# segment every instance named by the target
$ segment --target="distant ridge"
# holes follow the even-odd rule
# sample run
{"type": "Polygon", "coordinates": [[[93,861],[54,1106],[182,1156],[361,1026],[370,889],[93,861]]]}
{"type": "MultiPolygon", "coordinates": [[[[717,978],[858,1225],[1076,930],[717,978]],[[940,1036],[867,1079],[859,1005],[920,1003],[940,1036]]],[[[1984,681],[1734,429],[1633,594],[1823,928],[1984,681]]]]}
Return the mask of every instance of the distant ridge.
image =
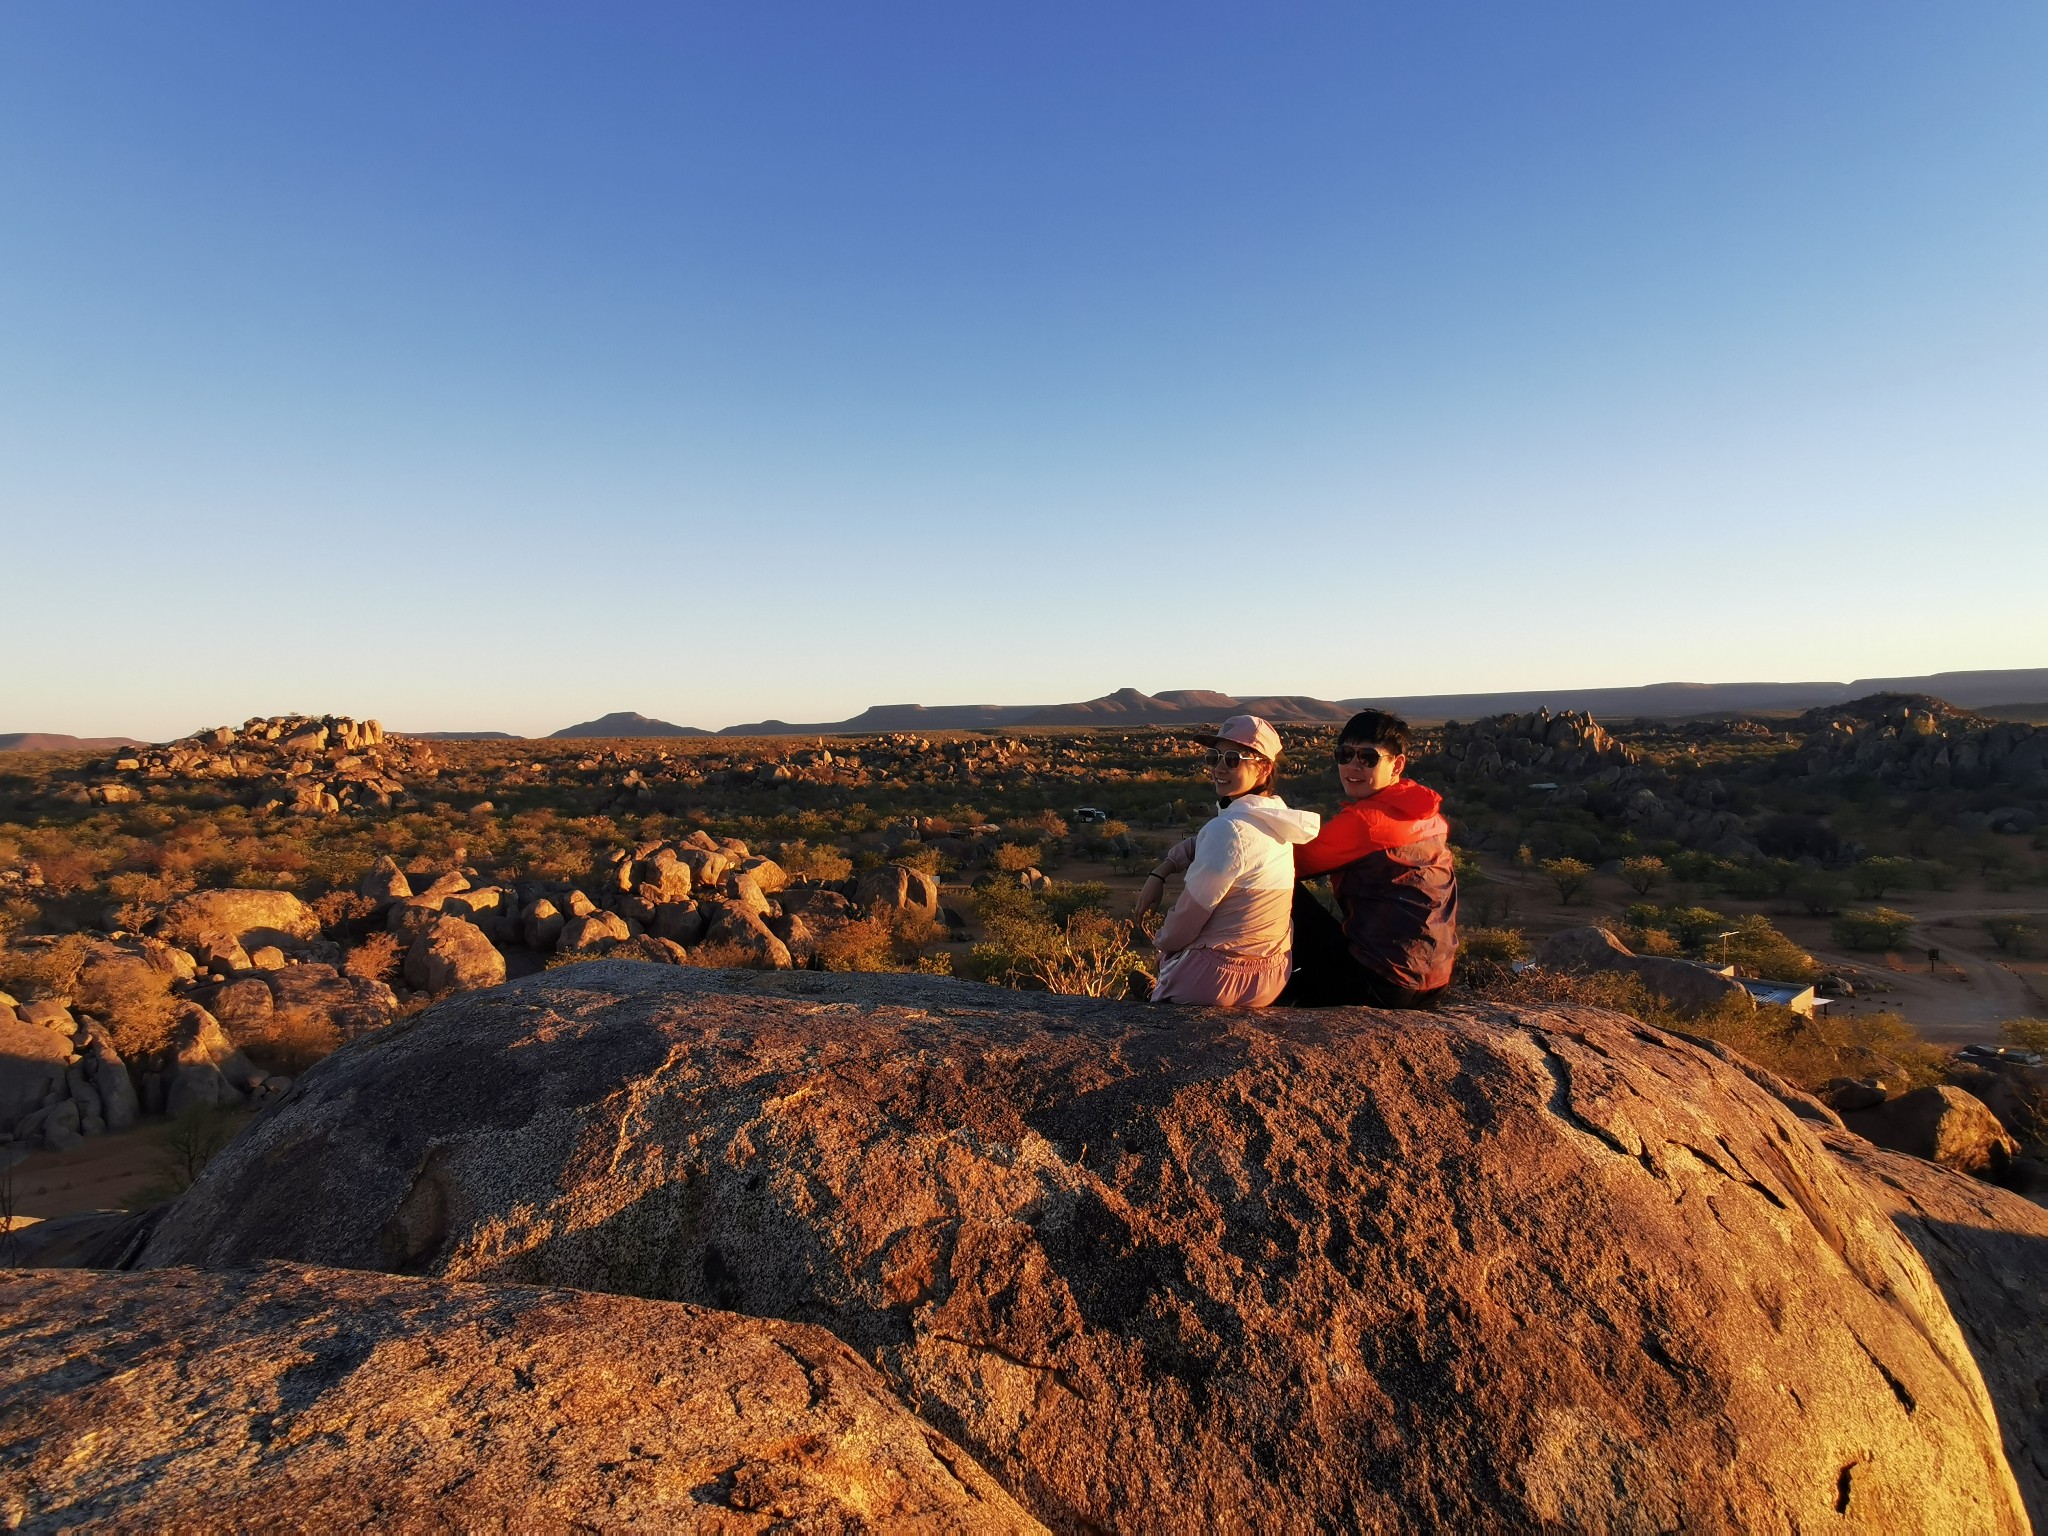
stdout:
{"type": "Polygon", "coordinates": [[[1086,702],[1046,705],[876,705],[844,721],[798,724],[774,719],[722,729],[721,736],[864,734],[909,731],[980,730],[1031,727],[1202,724],[1236,713],[1251,713],[1282,723],[1339,723],[1361,708],[1382,707],[1422,724],[1543,708],[1584,710],[1606,719],[1652,719],[1756,711],[1797,712],[1883,692],[1932,694],[1964,708],[2048,699],[2048,667],[1829,682],[1669,683],[1617,688],[1560,688],[1509,692],[1412,696],[1367,695],[1334,701],[1302,696],[1237,697],[1204,690],[1171,690],[1150,696],[1130,686],[1086,702]]]}
{"type": "Polygon", "coordinates": [[[614,712],[598,719],[567,727],[552,733],[549,739],[681,737],[711,736],[715,733],[697,727],[677,725],[645,716],[636,712],[614,712]]]}
{"type": "Polygon", "coordinates": [[[420,740],[453,741],[504,741],[524,739],[512,733],[497,731],[433,731],[427,732],[405,731],[392,734],[420,740]]]}
{"type": "Polygon", "coordinates": [[[0,733],[0,752],[71,751],[149,745],[134,738],[122,736],[85,738],[59,733],[0,733]]]}

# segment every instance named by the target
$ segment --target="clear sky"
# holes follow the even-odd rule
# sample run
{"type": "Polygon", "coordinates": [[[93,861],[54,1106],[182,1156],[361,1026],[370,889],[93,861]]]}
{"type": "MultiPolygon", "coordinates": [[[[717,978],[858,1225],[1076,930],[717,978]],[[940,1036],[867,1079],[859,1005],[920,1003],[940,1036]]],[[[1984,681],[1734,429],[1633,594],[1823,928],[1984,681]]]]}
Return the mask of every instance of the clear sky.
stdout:
{"type": "Polygon", "coordinates": [[[0,18],[0,729],[162,735],[289,709],[374,715],[399,728],[543,731],[618,708],[696,724],[844,717],[873,702],[1053,702],[1131,686],[1360,695],[1673,680],[1815,679],[2048,663],[2048,9],[2035,0],[1652,3],[992,3],[250,3],[21,0],[0,18]]]}

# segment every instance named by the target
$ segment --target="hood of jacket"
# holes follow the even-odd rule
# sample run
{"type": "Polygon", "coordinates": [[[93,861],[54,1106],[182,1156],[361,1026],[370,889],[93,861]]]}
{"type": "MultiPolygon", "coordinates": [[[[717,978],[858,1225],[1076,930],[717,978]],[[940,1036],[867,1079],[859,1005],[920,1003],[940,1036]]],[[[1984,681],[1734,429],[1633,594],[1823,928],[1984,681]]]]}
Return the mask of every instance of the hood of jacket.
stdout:
{"type": "Polygon", "coordinates": [[[1301,844],[1313,840],[1321,829],[1321,817],[1317,813],[1288,807],[1278,796],[1250,794],[1233,801],[1221,815],[1251,822],[1272,837],[1285,844],[1301,844]]]}
{"type": "Polygon", "coordinates": [[[1376,794],[1354,803],[1371,809],[1395,820],[1420,821],[1436,815],[1443,801],[1437,792],[1411,780],[1401,779],[1376,794]]]}

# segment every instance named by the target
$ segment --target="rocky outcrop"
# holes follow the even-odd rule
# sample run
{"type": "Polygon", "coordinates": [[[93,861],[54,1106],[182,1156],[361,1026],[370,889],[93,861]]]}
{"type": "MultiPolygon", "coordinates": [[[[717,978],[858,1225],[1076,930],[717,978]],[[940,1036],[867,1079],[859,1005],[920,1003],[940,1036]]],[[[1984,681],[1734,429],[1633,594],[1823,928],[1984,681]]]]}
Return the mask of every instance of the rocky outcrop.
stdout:
{"type": "Polygon", "coordinates": [[[900,1529],[1011,1532],[1041,1529],[969,1457],[906,1412],[867,1366],[824,1330],[661,1302],[556,1290],[476,1287],[281,1266],[233,1274],[12,1272],[0,1287],[0,1523],[10,1529],[500,1531],[643,1528],[723,1531],[900,1529]]]}
{"type": "Polygon", "coordinates": [[[403,963],[407,981],[421,990],[433,993],[500,985],[506,978],[505,959],[476,925],[458,918],[440,917],[414,940],[403,963]]]}
{"type": "Polygon", "coordinates": [[[85,792],[91,801],[132,802],[163,790],[210,793],[235,799],[260,811],[317,815],[389,807],[420,781],[435,776],[435,753],[425,741],[386,737],[377,720],[357,721],[348,717],[291,715],[247,720],[241,727],[221,726],[163,745],[115,755],[95,768],[85,792]]]}
{"type": "Polygon", "coordinates": [[[19,1009],[0,1005],[0,1136],[28,1145],[64,1151],[87,1136],[128,1129],[136,1122],[139,1106],[135,1082],[104,1026],[92,1018],[75,1016],[69,1007],[55,1000],[42,1000],[19,1009]]]}
{"type": "Polygon", "coordinates": [[[265,945],[296,946],[319,935],[319,919],[298,897],[287,891],[248,889],[224,889],[197,892],[177,899],[167,907],[156,925],[159,937],[189,949],[215,939],[227,938],[249,951],[265,945]]]}
{"type": "MultiPolygon", "coordinates": [[[[1941,700],[1923,695],[1887,693],[1809,712],[1798,722],[1805,732],[1802,750],[1807,774],[1815,778],[1841,778],[1858,773],[1899,791],[1957,788],[1983,789],[2008,784],[2027,794],[2048,795],[2048,729],[2019,721],[1998,721],[1958,711],[1941,700]]],[[[1974,829],[2016,833],[2033,831],[2035,815],[2024,807],[2003,807],[1975,814],[1974,829]]]]}
{"type": "Polygon", "coordinates": [[[1519,773],[1545,772],[1556,776],[1604,776],[1604,782],[1613,783],[1640,760],[1637,751],[1613,738],[1587,712],[1567,711],[1553,716],[1546,707],[1526,714],[1502,714],[1466,725],[1446,727],[1439,751],[1454,764],[1453,774],[1460,780],[1493,781],[1519,773]]]}
{"type": "Polygon", "coordinates": [[[886,864],[861,876],[855,890],[854,903],[867,912],[909,910],[936,918],[939,902],[938,883],[930,874],[899,864],[886,864]]]}
{"type": "Polygon", "coordinates": [[[1648,991],[1684,1018],[1729,1005],[1744,1011],[1755,1009],[1754,998],[1735,978],[1700,963],[1663,956],[1637,956],[1606,929],[1591,926],[1564,930],[1548,938],[1538,956],[1538,963],[1547,970],[1581,974],[1598,971],[1618,971],[1637,977],[1648,991]]]}
{"type": "Polygon", "coordinates": [[[192,1109],[235,1106],[242,1103],[245,1095],[259,1087],[265,1077],[227,1037],[216,1020],[201,1007],[185,1004],[173,1033],[169,1063],[164,1074],[165,1112],[174,1117],[192,1109]]]}
{"type": "Polygon", "coordinates": [[[11,1008],[0,1013],[0,1131],[11,1131],[20,1121],[63,1095],[66,1088],[66,1067],[75,1054],[68,1033],[19,1019],[11,1008]]]}
{"type": "Polygon", "coordinates": [[[1599,1012],[1461,1008],[1434,1015],[1165,1012],[908,977],[755,976],[594,963],[459,997],[325,1061],[213,1163],[157,1229],[140,1262],[235,1267],[265,1258],[656,1296],[827,1325],[1051,1525],[1636,1530],[1886,1529],[2021,1532],[2025,1523],[1983,1381],[1926,1265],[1794,1111],[1745,1074],[1682,1038],[1599,1012]]]}
{"type": "Polygon", "coordinates": [[[1928,1160],[1980,1178],[2002,1177],[2020,1148],[1989,1108],[1978,1098],[1960,1088],[1944,1084],[1919,1088],[1875,1106],[1842,1113],[1845,1126],[1880,1146],[1928,1160]]]}
{"type": "Polygon", "coordinates": [[[1825,1141],[1873,1204],[1890,1218],[1928,1263],[1968,1341],[1997,1402],[2007,1455],[2037,1531],[2048,1531],[2048,1211],[2030,1201],[1911,1156],[1881,1149],[1855,1136],[1835,1132],[1825,1141]]]}

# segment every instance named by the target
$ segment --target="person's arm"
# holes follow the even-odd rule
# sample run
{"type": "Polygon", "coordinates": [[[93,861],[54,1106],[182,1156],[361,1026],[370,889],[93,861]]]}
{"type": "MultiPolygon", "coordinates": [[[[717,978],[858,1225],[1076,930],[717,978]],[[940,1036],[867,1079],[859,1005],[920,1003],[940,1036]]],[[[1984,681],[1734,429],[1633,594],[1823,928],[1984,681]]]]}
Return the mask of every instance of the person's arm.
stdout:
{"type": "Polygon", "coordinates": [[[1142,884],[1134,908],[1134,917],[1142,917],[1154,908],[1163,897],[1167,880],[1173,875],[1181,873],[1188,869],[1194,857],[1196,838],[1189,835],[1170,849],[1142,884]]]}
{"type": "Polygon", "coordinates": [[[1297,880],[1309,879],[1354,862],[1379,849],[1397,845],[1388,832],[1394,824],[1382,813],[1373,813],[1361,804],[1351,804],[1323,821],[1318,835],[1308,843],[1295,845],[1294,866],[1297,880]]]}
{"type": "Polygon", "coordinates": [[[1181,894],[1153,942],[1162,954],[1176,953],[1192,944],[1207,923],[1208,918],[1242,873],[1243,863],[1239,828],[1235,823],[1211,824],[1216,830],[1208,837],[1208,846],[1197,846],[1192,864],[1188,868],[1181,894]]]}

